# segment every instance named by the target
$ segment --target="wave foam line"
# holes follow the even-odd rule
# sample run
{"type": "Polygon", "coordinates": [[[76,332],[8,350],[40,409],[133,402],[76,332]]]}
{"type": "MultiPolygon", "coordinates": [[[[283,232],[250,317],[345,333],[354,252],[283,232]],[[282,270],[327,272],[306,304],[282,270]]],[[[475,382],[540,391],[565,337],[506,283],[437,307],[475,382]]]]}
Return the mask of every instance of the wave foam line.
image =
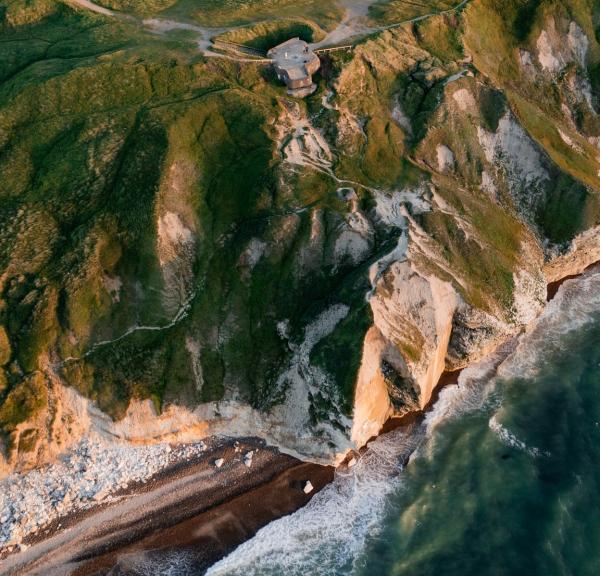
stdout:
{"type": "Polygon", "coordinates": [[[231,554],[209,569],[207,576],[260,576],[285,574],[289,576],[322,575],[351,572],[356,559],[364,548],[366,537],[375,535],[386,511],[389,494],[399,486],[401,472],[406,461],[423,437],[419,430],[397,430],[372,442],[353,468],[337,472],[334,482],[325,488],[310,501],[308,505],[291,515],[271,523],[257,533],[256,537],[242,545],[231,554]]]}

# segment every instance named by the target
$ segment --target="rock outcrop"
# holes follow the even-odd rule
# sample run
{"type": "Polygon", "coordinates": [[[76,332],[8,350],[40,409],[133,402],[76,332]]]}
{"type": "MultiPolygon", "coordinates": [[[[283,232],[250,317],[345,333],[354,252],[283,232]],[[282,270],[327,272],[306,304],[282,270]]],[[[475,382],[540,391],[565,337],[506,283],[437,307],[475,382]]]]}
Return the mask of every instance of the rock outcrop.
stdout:
{"type": "Polygon", "coordinates": [[[88,39],[91,46],[41,46],[37,38],[56,35],[59,18],[67,18],[74,33],[88,34],[102,18],[64,6],[23,13],[20,25],[13,5],[0,20],[8,40],[0,45],[0,341],[1,474],[42,465],[91,433],[135,444],[194,440],[210,434],[260,435],[293,454],[319,461],[335,461],[379,432],[386,419],[420,409],[428,403],[443,372],[462,368],[529,324],[543,309],[547,284],[579,272],[600,259],[600,137],[597,20],[577,2],[532,12],[530,25],[511,21],[495,0],[478,0],[452,16],[435,16],[372,35],[349,53],[333,53],[323,60],[322,91],[306,101],[292,101],[256,64],[198,56],[197,43],[173,42],[125,19],[88,39]]]}

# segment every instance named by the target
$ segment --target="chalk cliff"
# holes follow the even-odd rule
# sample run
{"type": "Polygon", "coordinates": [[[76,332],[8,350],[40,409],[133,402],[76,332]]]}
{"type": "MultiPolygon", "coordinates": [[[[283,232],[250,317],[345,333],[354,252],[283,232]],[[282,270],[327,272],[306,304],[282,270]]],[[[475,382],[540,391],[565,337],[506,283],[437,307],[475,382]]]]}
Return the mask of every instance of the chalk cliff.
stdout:
{"type": "MultiPolygon", "coordinates": [[[[351,52],[325,54],[317,92],[302,102],[291,100],[260,64],[199,55],[196,43],[58,3],[37,0],[34,8],[1,10],[0,87],[0,393],[1,473],[32,468],[54,458],[91,431],[130,442],[183,441],[214,433],[263,436],[289,452],[318,461],[333,461],[378,433],[387,418],[405,414],[427,405],[443,372],[462,368],[529,324],[545,306],[547,284],[579,272],[600,259],[600,52],[597,8],[590,2],[549,2],[524,18],[514,2],[474,1],[459,11],[365,36],[351,52]],[[79,33],[85,42],[64,40],[65,29],[79,33]]],[[[262,27],[253,26],[244,33],[258,46],[262,27]]]]}

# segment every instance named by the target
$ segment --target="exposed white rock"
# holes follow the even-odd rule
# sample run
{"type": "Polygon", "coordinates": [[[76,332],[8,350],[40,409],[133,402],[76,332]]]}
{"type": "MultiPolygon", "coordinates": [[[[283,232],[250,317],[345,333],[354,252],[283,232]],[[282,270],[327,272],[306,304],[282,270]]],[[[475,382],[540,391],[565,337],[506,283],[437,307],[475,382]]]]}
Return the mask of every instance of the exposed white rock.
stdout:
{"type": "Polygon", "coordinates": [[[0,481],[0,549],[20,543],[25,536],[35,533],[49,523],[70,512],[91,508],[105,501],[111,501],[115,492],[134,482],[142,483],[170,464],[201,455],[206,448],[204,442],[180,446],[174,451],[167,443],[150,446],[134,446],[105,439],[95,434],[91,434],[53,464],[24,474],[13,474],[0,481]]]}
{"type": "Polygon", "coordinates": [[[481,189],[495,199],[497,196],[497,188],[494,180],[488,172],[484,170],[481,176],[482,180],[481,185],[481,189]]]}
{"type": "Polygon", "coordinates": [[[462,111],[467,111],[471,109],[475,108],[476,104],[475,99],[472,94],[467,88],[462,88],[453,93],[453,97],[454,101],[458,104],[459,109],[462,111]]]}
{"type": "Polygon", "coordinates": [[[391,114],[393,119],[399,127],[403,129],[408,135],[412,135],[412,127],[410,119],[406,116],[398,99],[396,99],[392,108],[391,114]]]}
{"type": "Polygon", "coordinates": [[[547,263],[544,267],[544,274],[548,283],[554,282],[566,276],[579,274],[589,266],[600,261],[600,225],[586,231],[576,237],[571,244],[568,252],[547,263]]]}
{"type": "Polygon", "coordinates": [[[216,468],[220,468],[224,465],[225,461],[223,458],[219,458],[214,461],[214,464],[216,468]]]}
{"type": "MultiPolygon", "coordinates": [[[[195,249],[195,237],[193,232],[184,222],[182,215],[171,211],[167,211],[157,216],[157,251],[165,285],[163,299],[166,310],[174,314],[190,296],[193,275],[193,264],[195,249]]],[[[164,184],[165,189],[169,188],[171,194],[175,194],[183,184],[176,186],[172,182],[170,187],[164,184]]],[[[176,177],[181,178],[182,174],[176,177]]]]}
{"type": "Polygon", "coordinates": [[[540,197],[543,192],[543,184],[549,180],[549,175],[543,164],[542,157],[529,137],[509,111],[500,119],[496,133],[491,133],[479,125],[478,130],[478,138],[487,161],[492,167],[499,167],[504,174],[510,193],[526,216],[531,216],[540,197]]]}
{"type": "Polygon", "coordinates": [[[543,310],[545,304],[546,294],[546,284],[545,280],[541,274],[535,277],[525,270],[520,270],[513,274],[514,287],[513,320],[516,324],[525,326],[535,320],[543,310]]]}
{"type": "Polygon", "coordinates": [[[350,199],[351,207],[350,212],[346,215],[344,225],[341,229],[334,246],[334,253],[336,264],[343,262],[345,259],[349,259],[354,264],[358,264],[370,253],[373,243],[374,231],[370,222],[358,207],[358,203],[355,192],[352,191],[354,197],[350,199]]]}
{"type": "Polygon", "coordinates": [[[538,59],[544,71],[555,73],[559,72],[564,66],[563,62],[554,54],[553,49],[548,32],[543,30],[537,40],[538,59]]]}
{"type": "Polygon", "coordinates": [[[284,160],[291,165],[310,167],[320,170],[330,169],[333,155],[329,145],[320,131],[314,127],[297,103],[295,104],[289,107],[284,107],[277,125],[278,135],[277,139],[279,148],[284,160]]]}
{"type": "Polygon", "coordinates": [[[193,373],[197,391],[200,392],[204,384],[204,379],[201,361],[201,347],[199,342],[190,336],[187,336],[185,342],[186,349],[190,355],[193,373]]]}
{"type": "MultiPolygon", "coordinates": [[[[574,73],[568,77],[568,85],[572,96],[575,101],[586,104],[593,115],[597,115],[594,105],[594,98],[592,86],[588,76],[578,73],[574,73]]],[[[574,126],[573,115],[570,109],[565,106],[569,114],[565,114],[571,121],[574,126]]]]}
{"type": "Polygon", "coordinates": [[[390,347],[377,327],[373,326],[368,331],[364,339],[361,363],[358,374],[354,400],[353,424],[351,434],[352,440],[356,446],[362,446],[371,438],[377,435],[393,411],[387,387],[381,369],[381,360],[386,354],[390,347]]]}
{"type": "Polygon", "coordinates": [[[243,461],[245,466],[249,468],[252,466],[253,458],[253,453],[254,452],[250,451],[244,455],[243,461]]]}
{"type": "Polygon", "coordinates": [[[360,263],[370,252],[371,242],[360,233],[351,228],[342,231],[336,240],[334,251],[335,258],[338,263],[347,258],[354,264],[360,263]]]}
{"type": "Polygon", "coordinates": [[[306,494],[310,494],[314,489],[314,488],[311,482],[309,481],[304,482],[303,491],[306,494]]]}
{"type": "Polygon", "coordinates": [[[491,164],[499,163],[506,168],[510,174],[524,180],[526,184],[530,184],[549,179],[549,175],[542,164],[540,155],[522,127],[515,120],[509,111],[500,119],[496,133],[487,132],[483,127],[478,127],[478,137],[485,154],[487,161],[491,164]]]}
{"type": "Polygon", "coordinates": [[[311,396],[326,395],[336,413],[331,415],[337,422],[350,427],[350,422],[340,407],[337,389],[332,386],[329,376],[319,367],[312,364],[310,354],[315,345],[334,331],[337,325],[348,315],[350,308],[344,304],[335,304],[326,309],[305,327],[303,340],[299,344],[290,343],[293,354],[286,369],[281,373],[277,381],[276,393],[285,390],[285,401],[272,411],[272,415],[284,424],[286,434],[293,433],[297,441],[304,439],[313,439],[315,434],[319,433],[340,448],[349,444],[347,436],[336,427],[327,422],[321,422],[315,429],[310,419],[311,396]]]}
{"type": "Polygon", "coordinates": [[[407,188],[389,193],[381,191],[375,192],[374,197],[376,202],[375,213],[376,219],[383,224],[402,230],[406,229],[406,207],[410,206],[413,213],[423,213],[429,211],[431,207],[429,203],[425,198],[427,190],[424,184],[413,189],[407,188]]]}
{"type": "Polygon", "coordinates": [[[122,285],[122,282],[119,276],[112,277],[106,274],[101,277],[106,291],[110,294],[111,298],[114,303],[118,303],[120,300],[120,293],[122,285]]]}
{"type": "Polygon", "coordinates": [[[245,249],[240,256],[238,263],[239,266],[251,272],[264,256],[267,248],[267,243],[258,238],[252,238],[248,243],[245,249]]]}
{"type": "Polygon", "coordinates": [[[445,172],[454,168],[455,162],[455,158],[453,152],[446,146],[441,144],[436,147],[438,168],[440,172],[445,172]]]}
{"type": "Polygon", "coordinates": [[[421,404],[425,405],[429,400],[434,386],[445,367],[445,357],[452,327],[452,319],[459,302],[459,298],[450,284],[433,277],[424,277],[407,262],[392,264],[379,281],[374,295],[370,300],[375,324],[387,342],[406,348],[415,349],[416,356],[403,358],[409,366],[409,370],[421,392],[420,396],[421,404]]]}
{"type": "Polygon", "coordinates": [[[574,141],[571,137],[558,127],[558,131],[560,136],[564,143],[574,150],[580,153],[583,153],[583,150],[579,144],[574,141]]]}
{"type": "Polygon", "coordinates": [[[576,22],[571,22],[569,27],[568,42],[571,52],[575,59],[581,66],[585,66],[590,43],[588,37],[576,22]]]}
{"type": "Polygon", "coordinates": [[[575,63],[584,68],[586,64],[590,42],[586,34],[577,23],[572,21],[569,26],[569,30],[567,34],[563,34],[558,31],[553,20],[550,20],[546,29],[541,32],[537,40],[538,60],[544,71],[553,75],[555,75],[562,71],[569,63],[575,63]]]}
{"type": "Polygon", "coordinates": [[[193,242],[193,235],[190,229],[185,226],[182,221],[180,215],[172,212],[167,212],[158,219],[158,227],[159,243],[163,244],[163,249],[159,248],[159,253],[161,265],[165,264],[169,261],[170,251],[176,246],[193,242]]]}
{"type": "Polygon", "coordinates": [[[519,60],[524,72],[525,72],[530,76],[534,76],[536,73],[536,68],[534,63],[530,52],[522,49],[519,52],[519,60]]]}

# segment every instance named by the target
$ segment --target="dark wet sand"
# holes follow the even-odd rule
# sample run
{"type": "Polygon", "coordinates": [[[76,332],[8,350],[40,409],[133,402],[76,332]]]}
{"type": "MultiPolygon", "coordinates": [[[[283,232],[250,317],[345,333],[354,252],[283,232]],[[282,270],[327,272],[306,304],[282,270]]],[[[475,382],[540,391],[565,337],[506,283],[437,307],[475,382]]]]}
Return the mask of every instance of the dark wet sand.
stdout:
{"type": "Polygon", "coordinates": [[[262,526],[305,505],[320,489],[333,480],[334,467],[306,463],[266,446],[262,440],[244,439],[236,442],[232,440],[216,446],[196,461],[162,472],[134,493],[124,496],[122,500],[90,511],[77,513],[62,521],[62,529],[35,540],[26,551],[9,556],[0,566],[0,573],[15,575],[28,574],[51,575],[134,574],[126,569],[129,555],[147,551],[190,550],[198,570],[203,570],[256,533],[262,526]],[[251,467],[246,467],[243,461],[244,453],[255,450],[251,467]],[[303,492],[304,484],[309,479],[315,489],[308,495],[303,492]],[[214,467],[215,458],[225,458],[225,464],[220,468],[214,467]]]}
{"type": "MultiPolygon", "coordinates": [[[[142,556],[151,563],[153,555],[161,556],[170,551],[184,552],[193,564],[194,572],[199,574],[253,536],[265,525],[302,507],[334,478],[334,468],[300,461],[265,445],[258,439],[244,439],[236,453],[233,441],[214,448],[196,462],[180,465],[160,473],[147,483],[133,488],[134,494],[123,502],[76,514],[62,522],[63,528],[56,537],[39,538],[26,555],[40,548],[37,559],[8,573],[23,574],[89,576],[124,576],[140,573],[132,568],[142,556]],[[245,451],[259,447],[250,470],[243,465],[242,458],[245,451]],[[307,496],[302,489],[308,479],[315,489],[307,496]],[[220,469],[215,468],[214,459],[224,457],[227,463],[220,469]]],[[[445,386],[456,384],[461,371],[443,373],[428,405],[421,410],[388,420],[381,433],[422,422],[445,386]]]]}
{"type": "Polygon", "coordinates": [[[305,463],[298,463],[277,476],[273,480],[215,507],[175,525],[160,529],[140,541],[105,554],[83,564],[73,572],[73,576],[106,575],[118,566],[117,574],[128,574],[128,567],[139,553],[150,550],[152,554],[163,554],[172,550],[185,553],[195,573],[200,574],[239,545],[254,536],[258,530],[270,522],[295,511],[306,504],[314,495],[333,480],[334,467],[305,463]],[[304,483],[309,477],[315,489],[307,496],[302,490],[304,483]]]}
{"type": "MultiPolygon", "coordinates": [[[[199,459],[191,462],[183,462],[160,473],[143,485],[133,486],[122,494],[123,501],[98,507],[90,511],[78,512],[61,521],[62,529],[58,530],[56,525],[50,526],[49,535],[35,535],[27,543],[32,547],[24,553],[15,556],[22,561],[0,568],[0,574],[70,574],[74,576],[134,574],[131,567],[141,553],[151,561],[153,554],[161,555],[172,550],[187,552],[198,574],[253,536],[263,526],[302,507],[319,491],[334,479],[334,467],[302,462],[279,452],[256,439],[243,439],[236,453],[233,440],[215,446],[199,459]],[[244,451],[259,448],[251,468],[246,468],[241,461],[244,451]],[[307,479],[315,486],[313,492],[306,496],[302,489],[307,479]],[[214,459],[224,456],[226,463],[221,470],[214,468],[214,459]]],[[[447,386],[457,384],[462,369],[442,375],[428,404],[422,409],[388,420],[380,434],[403,427],[421,423],[437,401],[442,390],[447,386]]],[[[573,275],[548,285],[548,301],[554,298],[563,282],[581,275],[573,275]]],[[[585,270],[600,266],[596,263],[585,270]]]]}

